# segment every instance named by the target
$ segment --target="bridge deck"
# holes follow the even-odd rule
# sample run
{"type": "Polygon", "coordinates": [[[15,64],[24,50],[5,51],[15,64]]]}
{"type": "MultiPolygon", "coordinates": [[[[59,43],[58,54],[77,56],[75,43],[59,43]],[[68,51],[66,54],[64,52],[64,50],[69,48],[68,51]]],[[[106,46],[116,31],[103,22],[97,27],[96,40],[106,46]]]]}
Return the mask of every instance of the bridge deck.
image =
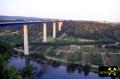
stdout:
{"type": "Polygon", "coordinates": [[[60,21],[31,21],[27,22],[2,22],[0,23],[0,27],[3,26],[9,26],[22,25],[27,24],[25,25],[36,24],[47,23],[58,22],[62,22],[60,21]]]}

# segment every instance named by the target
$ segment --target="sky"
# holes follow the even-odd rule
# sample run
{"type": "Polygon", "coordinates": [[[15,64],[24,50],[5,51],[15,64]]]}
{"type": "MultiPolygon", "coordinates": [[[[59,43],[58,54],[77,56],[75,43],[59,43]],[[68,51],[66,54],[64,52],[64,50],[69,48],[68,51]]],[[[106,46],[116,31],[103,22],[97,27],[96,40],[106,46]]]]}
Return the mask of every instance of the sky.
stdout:
{"type": "Polygon", "coordinates": [[[36,17],[43,18],[59,19],[72,20],[86,20],[101,21],[105,21],[120,22],[120,0],[0,0],[0,15],[18,16],[36,17]]]}

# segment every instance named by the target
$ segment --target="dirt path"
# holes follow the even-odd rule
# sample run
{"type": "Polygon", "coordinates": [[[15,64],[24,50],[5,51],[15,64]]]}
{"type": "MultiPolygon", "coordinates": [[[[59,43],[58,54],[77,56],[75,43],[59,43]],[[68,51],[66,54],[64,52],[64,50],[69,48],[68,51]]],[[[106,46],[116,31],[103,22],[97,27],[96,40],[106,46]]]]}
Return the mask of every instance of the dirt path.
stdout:
{"type": "Polygon", "coordinates": [[[65,52],[64,56],[65,60],[68,60],[72,54],[73,53],[67,53],[65,52]]]}
{"type": "Polygon", "coordinates": [[[24,50],[23,49],[13,48],[13,50],[24,53],[24,50]]]}
{"type": "Polygon", "coordinates": [[[111,58],[109,57],[105,54],[101,54],[101,55],[103,62],[104,66],[113,66],[113,64],[111,58]]]}
{"type": "Polygon", "coordinates": [[[110,54],[111,59],[114,66],[116,66],[120,67],[120,63],[119,60],[120,60],[119,56],[120,54],[110,54]]]}
{"type": "Polygon", "coordinates": [[[83,53],[85,52],[80,53],[83,54],[81,56],[81,60],[83,64],[90,63],[89,58],[89,54],[83,53]]]}

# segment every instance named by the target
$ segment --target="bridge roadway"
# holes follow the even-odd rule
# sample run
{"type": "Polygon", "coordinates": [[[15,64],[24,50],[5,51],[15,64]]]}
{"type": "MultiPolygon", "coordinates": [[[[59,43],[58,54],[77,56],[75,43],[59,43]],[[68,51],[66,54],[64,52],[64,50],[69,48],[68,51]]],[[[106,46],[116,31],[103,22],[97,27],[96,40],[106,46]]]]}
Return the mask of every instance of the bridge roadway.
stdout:
{"type": "Polygon", "coordinates": [[[22,25],[27,25],[36,24],[47,23],[60,22],[64,22],[62,21],[26,21],[28,22],[22,21],[24,22],[0,22],[0,27],[3,26],[9,26],[22,25]]]}

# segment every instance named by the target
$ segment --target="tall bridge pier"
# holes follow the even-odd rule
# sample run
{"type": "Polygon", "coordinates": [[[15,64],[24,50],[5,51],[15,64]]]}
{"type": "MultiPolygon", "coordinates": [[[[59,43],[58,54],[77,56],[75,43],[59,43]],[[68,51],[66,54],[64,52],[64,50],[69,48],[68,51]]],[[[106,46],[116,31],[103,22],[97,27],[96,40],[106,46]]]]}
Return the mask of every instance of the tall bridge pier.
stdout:
{"type": "Polygon", "coordinates": [[[63,23],[64,22],[57,22],[59,23],[58,26],[58,30],[61,31],[63,23]]]}
{"type": "Polygon", "coordinates": [[[43,23],[43,42],[47,42],[47,27],[46,23],[43,23]]]}
{"type": "Polygon", "coordinates": [[[56,36],[56,22],[53,22],[53,38],[57,37],[56,36]]]}
{"type": "Polygon", "coordinates": [[[27,25],[23,25],[24,38],[24,54],[27,55],[29,54],[29,50],[28,37],[28,30],[27,25]]]}

